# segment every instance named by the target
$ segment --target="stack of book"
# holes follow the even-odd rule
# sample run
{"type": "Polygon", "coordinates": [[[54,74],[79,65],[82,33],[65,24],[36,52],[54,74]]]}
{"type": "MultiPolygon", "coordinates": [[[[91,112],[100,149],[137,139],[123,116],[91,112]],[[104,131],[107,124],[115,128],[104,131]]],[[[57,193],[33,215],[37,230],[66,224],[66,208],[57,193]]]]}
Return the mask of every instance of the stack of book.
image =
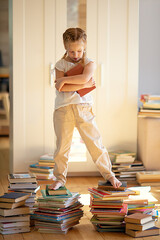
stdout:
{"type": "Polygon", "coordinates": [[[155,236],[160,234],[159,228],[157,227],[155,227],[155,220],[152,219],[152,216],[148,215],[149,214],[139,213],[135,213],[125,217],[126,227],[125,233],[133,237],[140,237],[151,236],[155,236]]]}
{"type": "Polygon", "coordinates": [[[115,174],[116,177],[121,181],[136,181],[136,173],[142,171],[146,170],[145,169],[142,162],[140,161],[135,160],[136,158],[136,153],[128,151],[122,150],[117,150],[119,151],[109,152],[109,154],[112,164],[112,170],[115,174]]]}
{"type": "Polygon", "coordinates": [[[42,197],[38,197],[37,199],[37,203],[36,205],[37,209],[32,216],[35,221],[35,225],[39,232],[44,233],[62,233],[66,234],[69,229],[78,224],[80,219],[83,215],[83,212],[81,208],[84,206],[79,202],[79,200],[80,194],[76,192],[70,192],[65,186],[60,188],[57,190],[50,190],[47,185],[45,190],[41,190],[42,194],[42,197]]]}
{"type": "Polygon", "coordinates": [[[128,214],[139,213],[143,213],[147,214],[152,215],[154,214],[154,210],[156,209],[155,203],[153,202],[148,201],[148,199],[140,199],[138,200],[129,200],[124,203],[127,203],[128,205],[128,214]]]}
{"type": "Polygon", "coordinates": [[[8,175],[8,179],[9,183],[8,192],[20,192],[27,193],[29,196],[30,197],[26,200],[25,205],[30,207],[31,211],[32,210],[35,202],[36,193],[40,188],[41,187],[37,185],[37,182],[35,176],[33,174],[23,173],[19,173],[15,174],[10,174],[8,175]]]}
{"type": "Polygon", "coordinates": [[[135,195],[130,195],[128,199],[124,201],[124,202],[128,204],[128,214],[139,213],[144,213],[150,215],[156,220],[158,219],[158,213],[157,204],[158,200],[154,197],[150,191],[151,191],[151,187],[149,186],[140,187],[142,186],[137,186],[135,187],[131,187],[130,189],[135,191],[139,194],[135,195]]]}
{"type": "Polygon", "coordinates": [[[97,189],[96,187],[90,188],[88,189],[90,193],[91,197],[90,206],[91,210],[90,210],[93,215],[91,219],[91,221],[97,231],[102,232],[116,231],[120,232],[124,232],[125,230],[124,218],[127,214],[128,211],[127,204],[124,203],[124,200],[127,199],[130,194],[135,194],[135,191],[133,191],[126,189],[126,183],[124,182],[121,187],[117,189],[113,188],[109,182],[105,182],[99,181],[97,189]]]}
{"type": "Polygon", "coordinates": [[[45,154],[39,157],[41,158],[38,161],[38,163],[32,164],[29,167],[29,171],[34,174],[37,180],[38,184],[42,184],[40,185],[47,184],[51,184],[55,178],[54,179],[53,171],[55,163],[53,158],[53,154],[45,154]]]}
{"type": "Polygon", "coordinates": [[[109,152],[110,160],[111,158],[112,163],[133,163],[135,159],[136,155],[136,154],[137,153],[124,150],[116,150],[118,151],[109,152]]]}
{"type": "Polygon", "coordinates": [[[145,169],[145,167],[144,167],[142,162],[140,161],[135,161],[132,163],[113,163],[112,167],[112,171],[114,172],[116,177],[121,181],[136,181],[136,173],[139,172],[144,171],[145,169]]]}
{"type": "Polygon", "coordinates": [[[137,172],[136,176],[137,180],[138,183],[142,186],[160,186],[160,171],[144,171],[140,172],[137,172]]]}
{"type": "Polygon", "coordinates": [[[29,216],[30,211],[29,207],[25,206],[25,202],[29,197],[29,195],[25,193],[21,193],[11,192],[12,193],[7,193],[2,196],[0,196],[0,233],[3,234],[12,234],[16,233],[29,232],[30,230],[30,214],[29,216]]]}
{"type": "Polygon", "coordinates": [[[142,105],[139,110],[139,116],[148,116],[157,117],[155,116],[159,117],[160,115],[160,95],[154,95],[145,94],[141,95],[141,96],[140,100],[142,104],[142,105]]]}

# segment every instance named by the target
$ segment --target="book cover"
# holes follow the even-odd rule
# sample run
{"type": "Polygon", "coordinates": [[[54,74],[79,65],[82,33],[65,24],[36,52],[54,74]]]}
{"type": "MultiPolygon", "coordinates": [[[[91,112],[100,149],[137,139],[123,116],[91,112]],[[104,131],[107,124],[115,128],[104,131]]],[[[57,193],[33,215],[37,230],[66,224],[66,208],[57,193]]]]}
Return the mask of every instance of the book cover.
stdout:
{"type": "Polygon", "coordinates": [[[142,180],[147,180],[145,179],[150,180],[160,180],[160,171],[143,171],[141,172],[137,172],[136,176],[139,182],[139,180],[142,180]]]}
{"type": "Polygon", "coordinates": [[[71,192],[64,186],[63,186],[56,190],[49,189],[49,185],[46,185],[46,194],[49,195],[53,195],[51,196],[58,195],[65,195],[72,196],[71,192]]]}
{"type": "Polygon", "coordinates": [[[139,231],[128,229],[127,228],[125,232],[127,235],[137,238],[135,237],[140,237],[155,236],[160,235],[160,229],[157,227],[153,227],[144,231],[139,231]]]}
{"type": "Polygon", "coordinates": [[[129,223],[133,223],[142,224],[152,221],[152,216],[147,214],[139,213],[134,213],[136,214],[132,214],[130,215],[125,217],[125,222],[129,223]]]}
{"type": "Polygon", "coordinates": [[[28,227],[24,226],[26,227],[17,227],[5,229],[0,229],[0,233],[4,235],[8,234],[12,234],[21,233],[30,232],[30,227],[28,227]]]}
{"type": "Polygon", "coordinates": [[[22,201],[27,199],[27,197],[28,199],[30,195],[26,193],[12,192],[11,193],[7,193],[1,196],[0,197],[0,202],[9,202],[14,203],[22,201]]]}
{"type": "Polygon", "coordinates": [[[53,167],[39,166],[39,164],[37,163],[33,164],[32,163],[29,167],[31,168],[29,169],[39,169],[52,170],[53,168],[53,167]]]}
{"type": "Polygon", "coordinates": [[[0,228],[6,230],[9,228],[14,227],[19,227],[28,226],[29,228],[30,224],[30,221],[23,221],[25,222],[22,221],[20,222],[10,222],[6,223],[8,222],[4,223],[0,223],[0,228]]]}
{"type": "MultiPolygon", "coordinates": [[[[66,76],[70,76],[79,75],[83,73],[84,67],[83,68],[82,64],[77,64],[77,65],[65,73],[66,76]]],[[[96,88],[95,86],[88,88],[84,88],[77,91],[77,92],[81,97],[85,95],[96,88]]]]}
{"type": "Polygon", "coordinates": [[[25,205],[25,200],[22,201],[14,203],[8,202],[0,202],[0,208],[14,209],[14,208],[25,205]]]}
{"type": "Polygon", "coordinates": [[[122,208],[120,209],[97,209],[99,208],[95,209],[91,209],[90,212],[95,215],[103,215],[107,216],[108,214],[109,216],[113,215],[111,216],[116,215],[120,215],[124,216],[126,215],[128,211],[127,204],[124,204],[122,208]]]}
{"type": "Polygon", "coordinates": [[[105,198],[113,196],[115,197],[122,196],[126,196],[131,195],[136,193],[136,192],[129,189],[127,189],[123,191],[107,191],[93,187],[94,188],[88,188],[88,191],[93,194],[103,199],[104,201],[105,199],[105,198]]]}
{"type": "Polygon", "coordinates": [[[20,173],[16,174],[10,174],[8,175],[10,179],[26,179],[35,178],[33,174],[23,173],[20,173]]]}
{"type": "Polygon", "coordinates": [[[0,223],[4,223],[7,222],[5,223],[12,222],[17,222],[26,221],[30,221],[30,215],[21,215],[17,216],[5,217],[0,216],[0,223]]]}
{"type": "Polygon", "coordinates": [[[8,175],[8,179],[10,183],[14,183],[25,182],[23,183],[27,182],[32,183],[32,182],[36,182],[36,178],[35,177],[32,173],[28,174],[25,174],[21,173],[19,174],[10,174],[8,175]]]}
{"type": "Polygon", "coordinates": [[[98,184],[98,189],[107,190],[122,191],[126,189],[127,187],[127,182],[123,181],[122,180],[122,185],[118,188],[114,188],[110,182],[108,181],[99,181],[98,184]]]}
{"type": "Polygon", "coordinates": [[[38,187],[37,183],[10,183],[9,185],[10,189],[26,189],[24,188],[29,189],[34,189],[38,187]]]}
{"type": "Polygon", "coordinates": [[[2,209],[1,207],[0,211],[0,215],[6,217],[7,216],[11,216],[23,214],[30,214],[30,208],[28,207],[17,207],[19,208],[11,209],[2,209]]]}
{"type": "Polygon", "coordinates": [[[126,150],[115,150],[117,151],[109,152],[109,155],[113,155],[117,156],[121,155],[121,156],[125,155],[123,156],[134,156],[137,154],[135,152],[131,152],[126,150]]]}
{"type": "Polygon", "coordinates": [[[142,224],[127,223],[126,224],[126,229],[138,230],[143,231],[150,228],[155,226],[155,222],[153,219],[152,221],[142,224]]]}
{"type": "Polygon", "coordinates": [[[40,160],[52,160],[50,161],[54,162],[53,153],[48,153],[44,154],[40,156],[40,160]]]}

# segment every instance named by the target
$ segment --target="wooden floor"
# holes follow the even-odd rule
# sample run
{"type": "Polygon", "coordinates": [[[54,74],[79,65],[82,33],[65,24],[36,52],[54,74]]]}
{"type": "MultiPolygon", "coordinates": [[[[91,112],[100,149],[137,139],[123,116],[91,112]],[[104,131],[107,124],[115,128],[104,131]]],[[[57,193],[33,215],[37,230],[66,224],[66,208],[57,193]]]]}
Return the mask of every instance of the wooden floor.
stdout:
{"type": "MultiPolygon", "coordinates": [[[[84,215],[81,219],[80,224],[71,229],[66,235],[54,234],[40,234],[34,229],[29,233],[6,235],[0,235],[0,239],[13,240],[92,240],[121,240],[119,239],[128,240],[133,238],[121,233],[99,233],[95,231],[90,221],[91,216],[90,210],[88,205],[89,201],[88,187],[97,186],[98,180],[103,179],[99,177],[69,177],[67,181],[66,187],[71,191],[76,191],[82,194],[82,201],[84,205],[83,209],[84,211],[84,215]]],[[[9,171],[9,142],[7,138],[0,138],[0,195],[7,191],[8,186],[7,175],[9,171]]],[[[160,189],[157,188],[153,188],[152,191],[155,197],[160,201],[160,189]]],[[[137,238],[140,240],[144,239],[149,240],[160,240],[160,236],[152,236],[154,237],[137,238]]],[[[136,184],[137,183],[133,183],[132,186],[136,184]]],[[[158,225],[160,226],[159,222],[158,225]]]]}

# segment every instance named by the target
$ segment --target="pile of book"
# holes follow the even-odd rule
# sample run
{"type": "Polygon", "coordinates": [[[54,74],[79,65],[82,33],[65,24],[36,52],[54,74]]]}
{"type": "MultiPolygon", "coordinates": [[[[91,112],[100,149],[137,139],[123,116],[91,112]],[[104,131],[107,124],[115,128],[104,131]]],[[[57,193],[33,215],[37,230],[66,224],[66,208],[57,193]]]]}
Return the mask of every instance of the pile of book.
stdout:
{"type": "Polygon", "coordinates": [[[92,219],[91,217],[91,222],[94,226],[97,231],[102,232],[109,232],[113,231],[124,232],[125,230],[124,218],[127,214],[128,211],[127,204],[124,203],[124,200],[128,199],[129,194],[135,194],[135,191],[128,190],[126,187],[126,182],[123,182],[121,187],[117,189],[113,188],[113,186],[111,186],[110,182],[106,182],[100,181],[99,180],[98,187],[89,188],[90,196],[91,196],[90,205],[91,210],[90,211],[93,215],[92,219]]]}
{"type": "Polygon", "coordinates": [[[121,181],[136,181],[136,173],[139,172],[144,171],[145,169],[142,162],[140,161],[135,160],[136,158],[136,153],[123,150],[117,150],[119,151],[109,152],[109,154],[112,164],[112,170],[115,174],[116,177],[121,181]]]}
{"type": "Polygon", "coordinates": [[[137,180],[138,183],[142,186],[158,186],[156,187],[160,186],[160,171],[144,171],[140,172],[137,172],[136,176],[137,180]]]}
{"type": "Polygon", "coordinates": [[[38,197],[36,206],[37,208],[32,217],[35,221],[35,226],[38,230],[39,232],[44,233],[61,233],[66,234],[68,230],[79,223],[80,219],[83,215],[83,212],[81,208],[84,206],[79,202],[80,194],[76,192],[70,192],[65,186],[60,188],[57,190],[50,190],[47,185],[45,190],[41,190],[42,194],[42,197],[38,197]]]}
{"type": "Polygon", "coordinates": [[[135,213],[125,217],[126,227],[125,233],[133,237],[139,237],[152,236],[156,236],[160,234],[160,232],[159,228],[155,226],[155,221],[156,220],[152,219],[152,216],[147,214],[141,213],[135,213]]]}
{"type": "Polygon", "coordinates": [[[39,184],[43,185],[44,184],[51,184],[55,178],[54,179],[53,171],[55,163],[54,164],[53,154],[45,154],[39,157],[41,158],[38,161],[38,163],[32,164],[29,167],[29,171],[34,174],[38,183],[39,184]]]}
{"type": "Polygon", "coordinates": [[[154,95],[145,94],[141,95],[141,96],[140,100],[142,104],[139,110],[139,116],[152,116],[157,117],[155,116],[159,117],[160,115],[160,95],[154,95]]]}
{"type": "Polygon", "coordinates": [[[154,197],[150,191],[151,191],[151,187],[149,186],[145,186],[143,187],[139,186],[135,186],[128,189],[135,190],[133,191],[137,192],[137,195],[130,195],[128,199],[124,201],[124,202],[128,204],[128,214],[138,213],[142,213],[146,214],[151,215],[153,219],[158,220],[158,206],[157,204],[158,200],[154,197]]]}
{"type": "Polygon", "coordinates": [[[16,174],[10,174],[8,175],[8,179],[9,183],[8,192],[20,192],[27,193],[29,196],[25,203],[25,205],[30,207],[30,208],[32,212],[35,201],[36,193],[40,188],[41,187],[37,185],[36,177],[32,174],[24,173],[18,173],[16,174]]]}
{"type": "Polygon", "coordinates": [[[3,234],[12,234],[16,233],[29,232],[30,230],[30,214],[29,216],[30,211],[29,207],[25,206],[25,202],[29,197],[29,195],[25,193],[21,193],[11,192],[12,193],[7,193],[2,196],[0,196],[0,233],[3,234]]]}

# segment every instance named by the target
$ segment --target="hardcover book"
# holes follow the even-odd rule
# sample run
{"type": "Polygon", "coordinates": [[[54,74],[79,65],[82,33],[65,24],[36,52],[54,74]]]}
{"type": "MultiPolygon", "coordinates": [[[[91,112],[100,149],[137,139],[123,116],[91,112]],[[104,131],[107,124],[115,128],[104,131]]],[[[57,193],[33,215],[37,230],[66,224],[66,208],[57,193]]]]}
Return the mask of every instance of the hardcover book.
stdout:
{"type": "Polygon", "coordinates": [[[98,184],[98,189],[107,190],[122,191],[126,189],[127,187],[127,182],[123,181],[122,180],[122,185],[118,188],[114,188],[110,182],[108,181],[99,181],[98,184]]]}
{"type": "Polygon", "coordinates": [[[2,196],[0,196],[0,202],[8,202],[15,203],[28,199],[30,195],[26,193],[16,192],[9,192],[11,193],[7,193],[2,196]]]}
{"type": "Polygon", "coordinates": [[[25,200],[22,201],[14,203],[8,202],[0,202],[0,208],[14,209],[14,208],[25,205],[25,200]]]}
{"type": "MultiPolygon", "coordinates": [[[[79,75],[83,73],[84,67],[83,68],[82,64],[79,64],[77,65],[65,73],[66,76],[70,76],[79,75]]],[[[84,88],[77,91],[77,92],[81,97],[85,95],[96,88],[95,86],[88,88],[84,88]]]]}
{"type": "Polygon", "coordinates": [[[72,196],[69,190],[64,186],[59,188],[60,189],[55,190],[49,189],[49,185],[46,185],[46,193],[49,195],[54,195],[52,196],[57,195],[68,195],[72,196]]]}
{"type": "Polygon", "coordinates": [[[155,226],[155,221],[153,220],[146,223],[142,224],[127,223],[126,224],[126,229],[138,230],[143,231],[150,228],[155,226]]]}
{"type": "Polygon", "coordinates": [[[125,217],[125,222],[128,223],[133,223],[142,224],[152,221],[152,216],[147,214],[139,213],[135,213],[130,215],[129,215],[125,217]]]}
{"type": "Polygon", "coordinates": [[[0,211],[0,215],[6,217],[7,216],[11,216],[23,214],[29,214],[30,212],[30,211],[29,207],[17,207],[19,208],[11,209],[2,209],[1,207],[0,211]]]}
{"type": "Polygon", "coordinates": [[[127,228],[125,233],[128,235],[136,238],[137,237],[142,237],[151,236],[155,236],[160,235],[160,229],[157,227],[153,227],[144,231],[139,231],[128,229],[127,228]]]}
{"type": "Polygon", "coordinates": [[[17,174],[10,174],[8,175],[8,179],[10,183],[14,183],[25,182],[23,183],[28,182],[36,182],[36,179],[34,175],[33,174],[19,173],[17,174]]]}

